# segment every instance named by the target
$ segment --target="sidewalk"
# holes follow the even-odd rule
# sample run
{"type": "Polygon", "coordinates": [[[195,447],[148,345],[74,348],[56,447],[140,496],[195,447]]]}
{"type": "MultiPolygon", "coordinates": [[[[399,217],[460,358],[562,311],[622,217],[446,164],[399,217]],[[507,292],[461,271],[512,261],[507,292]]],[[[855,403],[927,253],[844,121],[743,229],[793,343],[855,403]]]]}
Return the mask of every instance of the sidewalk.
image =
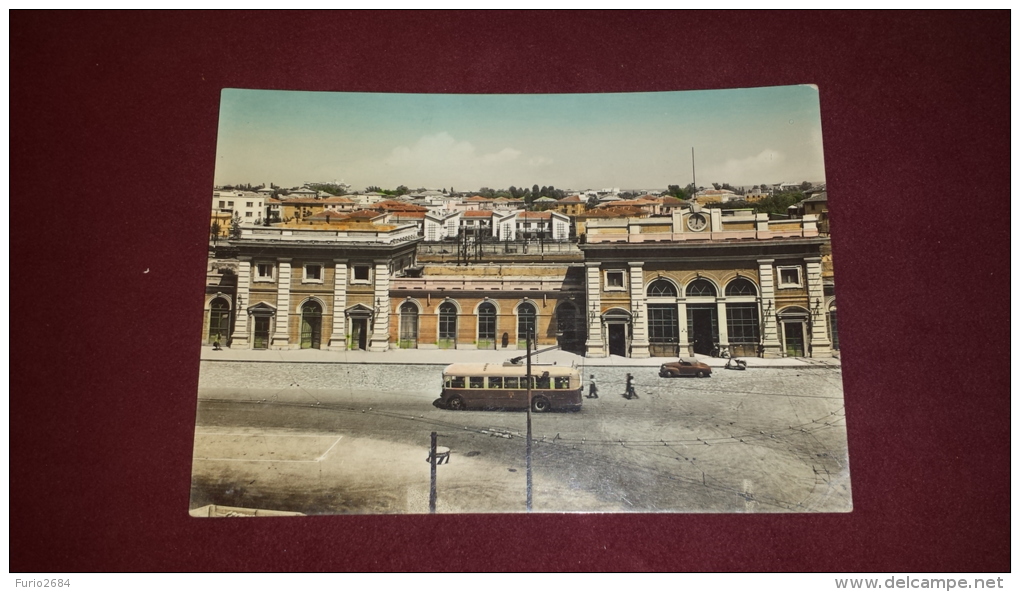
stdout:
{"type": "MultiPolygon", "coordinates": [[[[474,362],[501,363],[525,354],[523,350],[451,350],[429,349],[392,349],[386,352],[348,351],[330,351],[311,349],[278,350],[224,349],[217,351],[210,346],[202,346],[201,361],[257,362],[264,363],[325,363],[412,365],[446,365],[456,362],[474,362]]],[[[656,367],[666,362],[675,361],[676,357],[632,358],[613,356],[605,358],[588,358],[568,352],[557,350],[534,355],[531,362],[541,364],[611,367],[656,367]]],[[[825,368],[840,367],[840,358],[783,358],[767,359],[748,357],[743,359],[749,368],[825,368]]],[[[714,368],[720,368],[726,365],[727,359],[698,355],[696,358],[714,368]]]]}

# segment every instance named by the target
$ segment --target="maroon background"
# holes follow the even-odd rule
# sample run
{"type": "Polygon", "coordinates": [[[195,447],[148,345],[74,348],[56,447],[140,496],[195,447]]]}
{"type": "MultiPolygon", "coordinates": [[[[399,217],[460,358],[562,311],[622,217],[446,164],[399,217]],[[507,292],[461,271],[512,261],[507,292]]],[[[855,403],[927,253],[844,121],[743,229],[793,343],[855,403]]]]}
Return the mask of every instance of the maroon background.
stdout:
{"type": "Polygon", "coordinates": [[[11,231],[10,566],[13,571],[208,570],[672,570],[1009,571],[1010,13],[373,13],[11,13],[10,227],[11,231]],[[801,83],[820,86],[830,211],[833,222],[854,511],[844,515],[529,515],[343,516],[295,520],[195,520],[187,517],[210,189],[212,185],[219,95],[221,87],[437,93],[615,92],[753,87],[801,83]]]}

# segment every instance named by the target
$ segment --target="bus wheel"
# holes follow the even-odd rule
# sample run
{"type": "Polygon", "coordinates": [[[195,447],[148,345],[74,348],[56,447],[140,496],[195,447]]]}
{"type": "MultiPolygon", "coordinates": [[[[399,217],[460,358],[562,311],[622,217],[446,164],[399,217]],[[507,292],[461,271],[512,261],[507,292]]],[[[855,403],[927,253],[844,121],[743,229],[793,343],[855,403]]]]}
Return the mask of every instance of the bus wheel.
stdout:
{"type": "Polygon", "coordinates": [[[538,397],[533,399],[532,404],[532,410],[539,413],[548,411],[550,408],[550,403],[546,398],[542,397],[538,397]]]}
{"type": "Polygon", "coordinates": [[[465,410],[464,400],[459,396],[454,396],[448,399],[447,404],[448,408],[452,410],[465,410]]]}

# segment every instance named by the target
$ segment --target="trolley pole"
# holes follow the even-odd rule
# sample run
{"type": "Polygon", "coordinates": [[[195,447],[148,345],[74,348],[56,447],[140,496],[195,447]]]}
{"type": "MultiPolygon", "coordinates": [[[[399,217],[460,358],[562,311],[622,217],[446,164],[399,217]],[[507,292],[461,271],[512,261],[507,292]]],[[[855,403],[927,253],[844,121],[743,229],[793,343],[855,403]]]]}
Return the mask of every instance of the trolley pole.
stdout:
{"type": "Polygon", "coordinates": [[[531,415],[532,407],[532,388],[531,365],[531,342],[532,336],[530,331],[526,338],[527,367],[526,372],[527,390],[526,451],[526,511],[532,512],[532,419],[531,415]]]}

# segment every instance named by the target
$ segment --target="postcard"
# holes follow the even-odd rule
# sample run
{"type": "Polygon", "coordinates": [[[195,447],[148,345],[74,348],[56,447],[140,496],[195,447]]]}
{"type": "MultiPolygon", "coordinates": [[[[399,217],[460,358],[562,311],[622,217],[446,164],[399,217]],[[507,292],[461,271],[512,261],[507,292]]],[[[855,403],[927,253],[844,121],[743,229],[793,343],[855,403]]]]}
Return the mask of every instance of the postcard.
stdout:
{"type": "Polygon", "coordinates": [[[810,85],[723,90],[609,94],[465,95],[342,93],[225,89],[222,93],[209,227],[190,514],[205,517],[377,514],[560,512],[781,513],[850,512],[852,504],[818,88],[810,85]]]}

